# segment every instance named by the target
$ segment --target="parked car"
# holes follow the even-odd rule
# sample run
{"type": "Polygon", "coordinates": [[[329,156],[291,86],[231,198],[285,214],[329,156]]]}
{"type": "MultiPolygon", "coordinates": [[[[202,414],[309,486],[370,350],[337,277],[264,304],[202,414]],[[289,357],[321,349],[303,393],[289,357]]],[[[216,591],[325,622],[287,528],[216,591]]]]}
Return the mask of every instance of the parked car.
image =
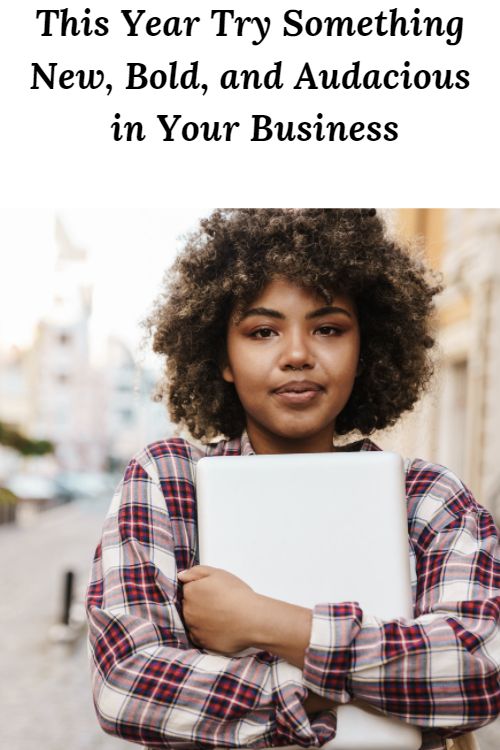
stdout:
{"type": "Polygon", "coordinates": [[[62,501],[66,502],[78,499],[96,499],[111,495],[114,488],[114,481],[109,474],[102,472],[65,472],[57,475],[55,480],[58,498],[62,501]]]}
{"type": "Polygon", "coordinates": [[[16,495],[21,502],[28,502],[41,508],[45,508],[58,503],[57,487],[54,480],[41,475],[23,474],[18,474],[10,478],[5,484],[6,488],[16,495]]]}

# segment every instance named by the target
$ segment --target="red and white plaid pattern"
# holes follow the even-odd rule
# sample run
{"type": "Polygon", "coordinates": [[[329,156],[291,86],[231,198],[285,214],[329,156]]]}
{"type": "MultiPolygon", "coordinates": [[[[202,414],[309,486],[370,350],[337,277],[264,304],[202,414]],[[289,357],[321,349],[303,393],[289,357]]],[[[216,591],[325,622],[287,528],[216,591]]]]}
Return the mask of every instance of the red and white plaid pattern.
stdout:
{"type": "MultiPolygon", "coordinates": [[[[182,618],[182,589],[176,573],[197,563],[194,465],[204,455],[250,455],[253,449],[246,436],[202,449],[179,439],[156,442],[132,460],[114,497],[104,527],[101,545],[97,548],[87,602],[90,630],[94,701],[104,731],[151,748],[320,746],[336,734],[335,712],[324,712],[309,720],[302,705],[309,689],[343,704],[355,697],[423,729],[424,749],[445,748],[445,738],[469,731],[493,720],[499,714],[500,614],[500,573],[498,536],[493,520],[452,473],[441,467],[416,460],[407,464],[406,479],[415,619],[385,622],[361,610],[356,602],[320,603],[314,609],[312,633],[303,671],[266,652],[232,658],[204,652],[190,644],[182,618]]],[[[350,450],[379,450],[370,440],[351,445],[350,450]]]]}

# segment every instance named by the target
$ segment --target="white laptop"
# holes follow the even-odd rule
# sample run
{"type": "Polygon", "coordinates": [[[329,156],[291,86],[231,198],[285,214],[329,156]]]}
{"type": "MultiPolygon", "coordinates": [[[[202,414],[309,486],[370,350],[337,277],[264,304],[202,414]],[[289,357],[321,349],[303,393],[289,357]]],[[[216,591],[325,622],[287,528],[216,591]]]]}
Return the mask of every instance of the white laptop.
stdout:
{"type": "MultiPolygon", "coordinates": [[[[370,452],[207,457],[198,461],[196,483],[200,563],[226,569],[241,578],[259,593],[309,608],[320,602],[358,601],[365,612],[387,620],[399,617],[412,618],[407,520],[403,461],[396,453],[370,452]],[[332,571],[320,577],[317,571],[332,571]]],[[[402,722],[352,704],[338,707],[336,738],[325,746],[332,750],[418,750],[421,744],[421,731],[402,722]]]]}

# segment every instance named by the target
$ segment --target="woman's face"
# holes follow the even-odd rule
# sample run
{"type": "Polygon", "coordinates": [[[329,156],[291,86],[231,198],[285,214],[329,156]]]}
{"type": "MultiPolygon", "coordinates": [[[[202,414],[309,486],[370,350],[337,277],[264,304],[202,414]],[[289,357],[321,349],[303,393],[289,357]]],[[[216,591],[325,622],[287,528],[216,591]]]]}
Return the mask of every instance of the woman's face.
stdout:
{"type": "Polygon", "coordinates": [[[260,296],[237,316],[233,315],[229,322],[227,336],[227,358],[222,373],[225,381],[233,383],[246,415],[247,430],[254,449],[258,453],[317,452],[332,450],[335,421],[347,402],[353,387],[359,360],[360,336],[357,315],[353,301],[346,295],[334,295],[328,303],[321,297],[283,278],[276,278],[267,285],[260,296]]]}

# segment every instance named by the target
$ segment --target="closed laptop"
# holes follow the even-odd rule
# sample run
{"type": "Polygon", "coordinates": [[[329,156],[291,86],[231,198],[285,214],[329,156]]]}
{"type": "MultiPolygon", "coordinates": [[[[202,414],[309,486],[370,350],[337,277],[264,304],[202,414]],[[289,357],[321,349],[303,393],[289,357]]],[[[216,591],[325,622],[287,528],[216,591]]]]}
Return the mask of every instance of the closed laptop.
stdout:
{"type": "MultiPolygon", "coordinates": [[[[388,620],[400,617],[413,618],[403,460],[397,454],[379,451],[350,453],[340,451],[332,453],[209,457],[201,459],[197,465],[197,505],[200,563],[225,569],[241,578],[259,593],[295,604],[310,607],[322,602],[358,601],[366,613],[388,620]]],[[[371,710],[350,704],[338,708],[337,737],[326,746],[334,750],[418,750],[422,741],[419,730],[395,719],[389,719],[371,710]]]]}

